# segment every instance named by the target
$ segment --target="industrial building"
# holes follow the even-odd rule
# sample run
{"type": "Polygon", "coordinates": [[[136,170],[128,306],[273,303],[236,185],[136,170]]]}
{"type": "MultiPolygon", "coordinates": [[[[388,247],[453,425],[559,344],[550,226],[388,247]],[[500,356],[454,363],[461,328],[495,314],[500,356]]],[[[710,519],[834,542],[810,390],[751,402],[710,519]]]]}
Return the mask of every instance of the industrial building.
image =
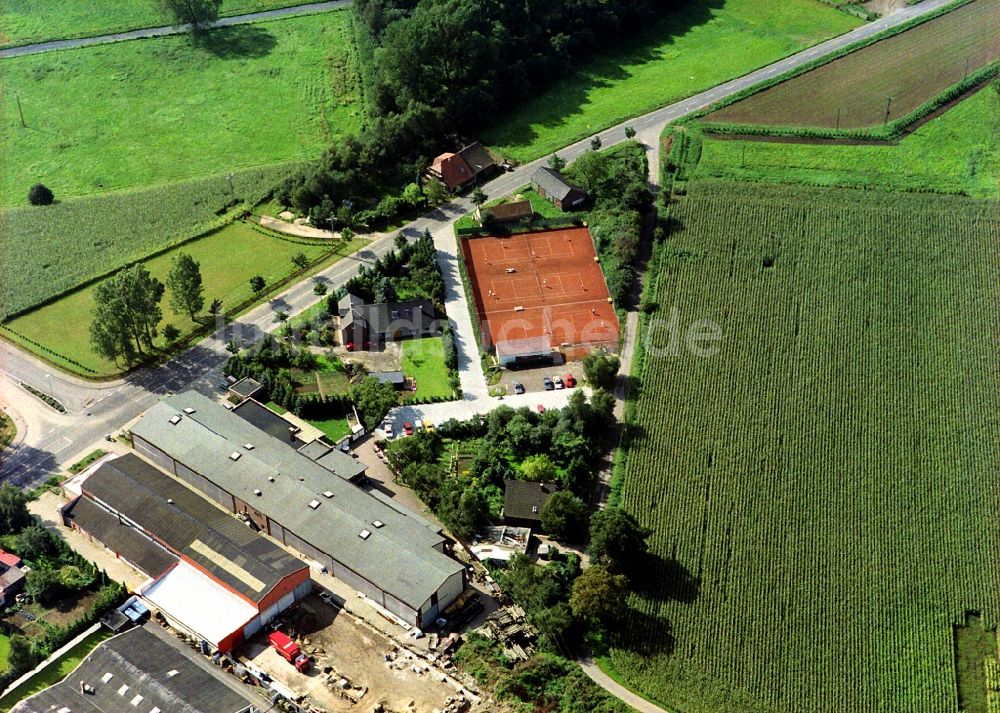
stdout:
{"type": "Polygon", "coordinates": [[[136,451],[187,483],[230,512],[237,513],[280,542],[309,557],[326,570],[407,623],[420,627],[426,626],[466,588],[465,566],[445,553],[445,540],[438,528],[406,508],[377,493],[368,493],[350,482],[351,474],[329,469],[302,453],[294,450],[205,396],[190,391],[163,399],[138,420],[130,432],[136,451]]]}
{"type": "Polygon", "coordinates": [[[63,509],[64,523],[102,543],[119,557],[151,578],[138,591],[150,606],[157,609],[176,628],[204,640],[215,649],[228,651],[260,630],[267,622],[310,592],[309,566],[181,483],[135,455],[131,454],[106,461],[80,483],[81,495],[63,509]]]}
{"type": "Polygon", "coordinates": [[[238,682],[223,681],[193,659],[193,655],[162,639],[155,632],[139,627],[113,637],[101,643],[62,681],[14,705],[10,713],[120,713],[125,710],[140,713],[255,713],[269,706],[256,703],[249,693],[241,691],[238,682]]]}

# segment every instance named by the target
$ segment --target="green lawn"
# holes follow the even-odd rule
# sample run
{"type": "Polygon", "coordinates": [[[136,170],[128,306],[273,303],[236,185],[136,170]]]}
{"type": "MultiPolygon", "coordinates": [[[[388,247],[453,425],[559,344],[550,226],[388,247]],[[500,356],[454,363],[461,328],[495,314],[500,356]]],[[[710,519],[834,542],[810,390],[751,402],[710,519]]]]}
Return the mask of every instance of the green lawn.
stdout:
{"type": "Polygon", "coordinates": [[[449,374],[444,362],[444,349],[441,337],[428,337],[402,341],[402,369],[405,376],[415,380],[417,387],[416,392],[405,392],[410,398],[452,398],[454,391],[450,383],[449,374]]]}
{"type": "Polygon", "coordinates": [[[3,60],[0,66],[4,87],[2,128],[5,156],[0,195],[5,206],[25,204],[27,189],[38,180],[51,187],[58,199],[230,171],[237,168],[315,158],[339,135],[358,128],[360,116],[360,82],[354,64],[349,12],[336,12],[213,30],[196,46],[186,35],[111,44],[3,60]],[[27,128],[21,126],[15,96],[20,99],[27,128]]]}
{"type": "Polygon", "coordinates": [[[708,139],[704,141],[697,175],[813,185],[936,191],[986,197],[1000,195],[1000,94],[995,85],[985,88],[924,125],[895,145],[844,145],[708,139]]]}
{"type": "MultiPolygon", "coordinates": [[[[336,252],[322,263],[327,264],[362,247],[368,242],[359,238],[346,243],[295,242],[264,234],[246,223],[238,222],[207,236],[185,244],[145,262],[152,274],[164,281],[173,256],[180,252],[190,253],[201,265],[206,303],[217,297],[223,300],[224,308],[234,306],[253,296],[248,283],[250,276],[260,274],[270,284],[285,278],[293,272],[290,256],[302,251],[312,260],[319,260],[336,247],[336,252]]],[[[87,376],[107,376],[121,371],[115,365],[93,355],[90,348],[88,329],[93,307],[93,285],[74,292],[11,321],[6,326],[21,335],[40,343],[65,358],[72,359],[95,372],[87,376]]],[[[185,334],[195,326],[188,317],[172,313],[166,294],[161,305],[164,316],[163,324],[171,323],[185,334]]],[[[73,370],[72,365],[58,364],[73,370]]]]}
{"type": "MultiPolygon", "coordinates": [[[[0,28],[0,46],[21,45],[56,39],[68,39],[120,32],[133,29],[172,24],[171,18],[158,10],[157,3],[140,0],[5,0],[0,28]]],[[[305,4],[306,0],[223,0],[220,16],[229,16],[295,5],[305,4]]]]}
{"type": "Polygon", "coordinates": [[[18,702],[62,680],[74,670],[80,663],[98,644],[111,636],[111,632],[102,627],[94,633],[87,637],[57,660],[51,663],[37,674],[16,688],[0,699],[0,713],[6,713],[18,702]]]}
{"type": "Polygon", "coordinates": [[[4,671],[8,668],[9,664],[10,640],[6,635],[0,633],[0,672],[4,671]]]}
{"type": "Polygon", "coordinates": [[[330,443],[335,444],[342,439],[350,434],[350,427],[346,418],[332,418],[323,420],[308,420],[308,423],[316,427],[324,433],[330,443]]]}
{"type": "Polygon", "coordinates": [[[691,2],[671,11],[645,35],[625,43],[572,72],[555,79],[552,86],[521,107],[506,114],[502,122],[484,134],[483,140],[503,156],[521,161],[530,160],[613,125],[711,87],[858,26],[862,21],[813,0],[718,0],[714,2],[691,2]]]}

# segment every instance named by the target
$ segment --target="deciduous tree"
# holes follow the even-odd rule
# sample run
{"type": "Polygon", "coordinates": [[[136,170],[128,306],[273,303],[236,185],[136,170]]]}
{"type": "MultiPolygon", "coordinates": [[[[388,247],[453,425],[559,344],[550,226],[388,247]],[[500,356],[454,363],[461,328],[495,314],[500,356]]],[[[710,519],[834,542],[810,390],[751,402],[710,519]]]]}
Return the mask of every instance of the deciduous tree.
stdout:
{"type": "Polygon", "coordinates": [[[165,290],[163,283],[153,277],[143,265],[138,264],[121,271],[97,285],[94,292],[94,316],[91,328],[91,344],[97,354],[116,361],[123,357],[128,364],[132,362],[136,353],[143,354],[143,346],[152,349],[162,315],[159,303],[165,290]],[[127,346],[129,339],[134,344],[134,350],[127,346]]]}
{"type": "Polygon", "coordinates": [[[604,629],[620,620],[621,614],[624,610],[624,600],[627,590],[627,580],[625,576],[613,574],[601,565],[593,565],[583,572],[573,583],[569,604],[574,615],[582,620],[596,623],[604,629]]]}
{"type": "Polygon", "coordinates": [[[617,507],[609,507],[596,513],[591,517],[589,554],[592,562],[602,564],[612,572],[629,574],[641,562],[648,549],[646,541],[651,531],[641,526],[631,514],[617,507]]]}
{"type": "Polygon", "coordinates": [[[193,320],[204,305],[202,278],[199,263],[195,261],[191,255],[186,253],[181,253],[172,259],[171,268],[166,280],[166,284],[170,291],[170,306],[176,313],[186,314],[193,320]]]}
{"type": "Polygon", "coordinates": [[[40,183],[36,183],[29,189],[28,196],[29,203],[34,206],[42,206],[51,205],[54,201],[54,195],[51,189],[40,183]]]}
{"type": "Polygon", "coordinates": [[[191,33],[200,33],[208,27],[218,19],[222,0],[159,0],[161,8],[170,15],[176,25],[190,25],[191,33]]]}
{"type": "Polygon", "coordinates": [[[620,359],[616,356],[594,351],[587,355],[583,360],[583,366],[586,379],[592,386],[610,391],[614,389],[616,376],[620,367],[620,359]]]}
{"type": "Polygon", "coordinates": [[[585,538],[586,534],[588,512],[587,507],[580,499],[567,490],[560,490],[549,496],[541,510],[541,519],[542,529],[556,540],[567,542],[580,542],[585,538]]]}
{"type": "Polygon", "coordinates": [[[32,519],[27,507],[28,498],[24,491],[8,483],[0,485],[0,533],[17,533],[32,523],[32,519]]]}

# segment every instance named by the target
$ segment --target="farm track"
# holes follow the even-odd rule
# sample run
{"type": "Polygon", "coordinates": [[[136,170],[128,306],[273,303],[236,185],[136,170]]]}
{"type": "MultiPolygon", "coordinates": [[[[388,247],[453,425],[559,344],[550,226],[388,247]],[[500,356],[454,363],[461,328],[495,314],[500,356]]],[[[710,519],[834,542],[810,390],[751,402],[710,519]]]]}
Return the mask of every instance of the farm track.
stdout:
{"type": "MultiPolygon", "coordinates": [[[[117,42],[182,34],[190,30],[186,24],[179,26],[164,26],[145,28],[84,38],[57,40],[8,48],[0,50],[0,59],[24,56],[59,50],[63,50],[117,42]]],[[[352,4],[352,0],[331,0],[331,1],[308,4],[221,18],[211,24],[212,28],[228,27],[257,22],[319,13],[346,7],[352,4]]]]}

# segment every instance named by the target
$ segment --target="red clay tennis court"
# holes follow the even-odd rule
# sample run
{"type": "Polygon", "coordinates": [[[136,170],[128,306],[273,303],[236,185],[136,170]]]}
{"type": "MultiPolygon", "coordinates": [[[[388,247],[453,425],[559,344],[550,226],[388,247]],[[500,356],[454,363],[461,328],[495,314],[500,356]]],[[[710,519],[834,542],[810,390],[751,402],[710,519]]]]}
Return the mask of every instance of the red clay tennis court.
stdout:
{"type": "Polygon", "coordinates": [[[571,228],[504,236],[459,238],[483,334],[484,347],[518,341],[540,342],[546,336],[551,347],[609,346],[616,349],[619,337],[619,323],[613,307],[602,271],[597,261],[593,242],[587,228],[571,228]]]}

